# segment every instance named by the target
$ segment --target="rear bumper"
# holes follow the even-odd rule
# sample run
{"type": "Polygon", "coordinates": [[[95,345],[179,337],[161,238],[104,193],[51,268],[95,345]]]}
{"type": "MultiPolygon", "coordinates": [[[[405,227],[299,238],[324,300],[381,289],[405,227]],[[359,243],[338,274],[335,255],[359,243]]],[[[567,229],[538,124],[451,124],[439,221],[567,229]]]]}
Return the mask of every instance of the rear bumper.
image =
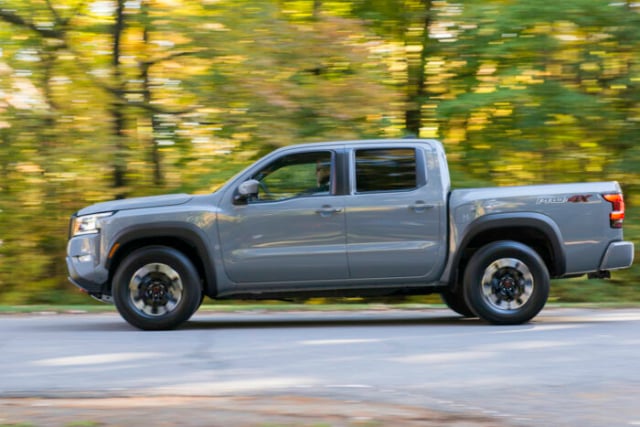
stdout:
{"type": "Polygon", "coordinates": [[[634,258],[634,244],[631,242],[622,241],[618,242],[614,242],[609,245],[605,253],[600,266],[600,271],[605,271],[628,268],[632,265],[634,258]]]}

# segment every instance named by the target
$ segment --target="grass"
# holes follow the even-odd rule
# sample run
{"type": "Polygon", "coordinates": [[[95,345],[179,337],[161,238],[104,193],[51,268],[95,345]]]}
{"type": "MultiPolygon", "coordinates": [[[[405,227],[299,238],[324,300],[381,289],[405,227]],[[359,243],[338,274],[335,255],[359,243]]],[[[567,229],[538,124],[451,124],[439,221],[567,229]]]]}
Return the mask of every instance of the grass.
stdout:
{"type": "MultiPolygon", "coordinates": [[[[401,303],[393,304],[374,303],[346,304],[333,303],[325,304],[289,304],[285,303],[277,304],[240,304],[205,304],[198,310],[202,312],[221,313],[246,312],[266,312],[308,311],[319,312],[376,310],[412,310],[443,309],[447,307],[443,304],[401,303]]],[[[102,306],[86,305],[24,305],[20,306],[0,305],[0,314],[55,314],[116,313],[115,306],[106,304],[102,306]]],[[[618,300],[611,298],[604,298],[600,301],[577,301],[567,302],[552,296],[546,307],[620,308],[635,308],[640,307],[640,301],[635,300],[618,300]]]]}

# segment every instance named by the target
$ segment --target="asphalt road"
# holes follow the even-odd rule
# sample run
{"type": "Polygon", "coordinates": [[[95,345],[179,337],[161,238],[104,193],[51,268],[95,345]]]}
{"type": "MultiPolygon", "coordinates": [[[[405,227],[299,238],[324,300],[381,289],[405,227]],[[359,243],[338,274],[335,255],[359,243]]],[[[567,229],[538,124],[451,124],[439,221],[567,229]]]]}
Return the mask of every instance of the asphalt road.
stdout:
{"type": "Polygon", "coordinates": [[[344,402],[366,402],[386,408],[397,405],[492,418],[507,426],[640,426],[640,309],[552,309],[547,308],[530,324],[515,326],[491,326],[474,319],[460,319],[447,310],[376,310],[364,312],[226,313],[200,312],[180,330],[164,332],[144,332],[132,328],[116,314],[78,314],[0,315],[0,399],[31,397],[60,398],[142,396],[148,397],[189,396],[228,398],[247,396],[263,399],[295,396],[344,402]]]}

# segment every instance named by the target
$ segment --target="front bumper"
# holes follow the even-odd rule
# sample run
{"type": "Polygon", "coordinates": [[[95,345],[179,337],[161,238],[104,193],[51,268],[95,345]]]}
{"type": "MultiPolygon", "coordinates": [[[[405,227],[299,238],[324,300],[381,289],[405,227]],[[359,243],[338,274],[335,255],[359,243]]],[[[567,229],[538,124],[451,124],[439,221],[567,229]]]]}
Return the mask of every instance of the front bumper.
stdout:
{"type": "Polygon", "coordinates": [[[632,242],[621,241],[617,242],[612,242],[608,247],[605,253],[600,266],[600,271],[605,271],[628,268],[633,264],[634,256],[634,245],[632,242]]]}
{"type": "Polygon", "coordinates": [[[108,281],[108,271],[101,265],[99,256],[100,238],[97,234],[95,235],[78,236],[71,239],[68,244],[66,261],[69,274],[69,279],[74,285],[91,294],[95,294],[102,293],[104,284],[108,281]]]}

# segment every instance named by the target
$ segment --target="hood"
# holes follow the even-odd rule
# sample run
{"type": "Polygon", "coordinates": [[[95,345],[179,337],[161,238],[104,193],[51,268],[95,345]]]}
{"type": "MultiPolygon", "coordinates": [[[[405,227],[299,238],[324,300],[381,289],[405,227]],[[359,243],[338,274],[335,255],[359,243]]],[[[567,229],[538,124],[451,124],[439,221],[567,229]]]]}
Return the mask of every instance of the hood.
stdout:
{"type": "Polygon", "coordinates": [[[168,206],[173,206],[183,204],[191,200],[193,196],[186,194],[177,194],[173,195],[167,195],[144,197],[116,200],[95,204],[88,207],[84,208],[77,212],[77,216],[107,212],[145,208],[150,208],[168,206]]]}

